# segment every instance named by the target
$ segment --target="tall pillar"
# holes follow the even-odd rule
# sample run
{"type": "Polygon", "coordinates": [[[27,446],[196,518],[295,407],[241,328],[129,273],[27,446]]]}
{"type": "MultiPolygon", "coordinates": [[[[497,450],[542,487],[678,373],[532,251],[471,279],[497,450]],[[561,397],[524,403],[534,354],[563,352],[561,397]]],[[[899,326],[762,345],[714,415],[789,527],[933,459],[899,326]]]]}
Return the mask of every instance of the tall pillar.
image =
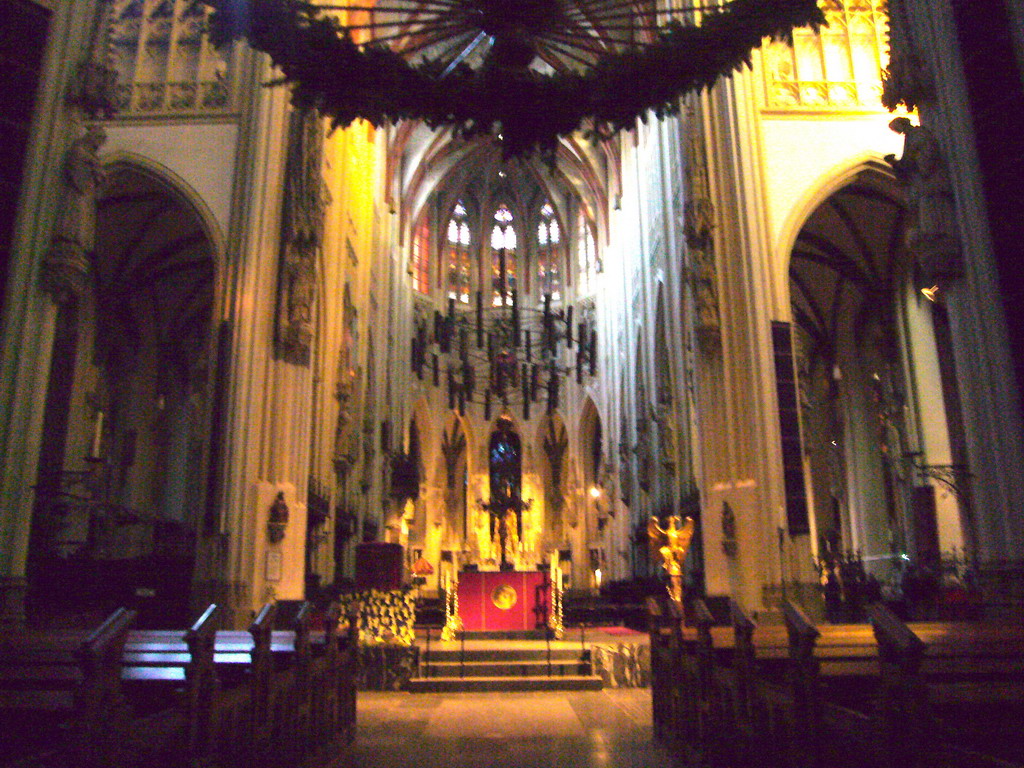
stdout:
{"type": "Polygon", "coordinates": [[[968,22],[968,5],[953,2],[937,3],[903,0],[907,34],[904,46],[920,59],[916,79],[933,86],[934,92],[920,104],[921,123],[934,134],[948,167],[957,215],[956,222],[963,256],[961,276],[940,286],[946,296],[969,463],[969,479],[977,526],[976,558],[987,599],[1004,607],[1024,605],[1024,517],[1020,513],[1024,487],[1024,420],[1022,416],[1021,341],[1014,337],[1015,321],[1020,318],[1019,284],[1008,264],[1016,264],[1019,199],[1019,136],[1001,131],[1019,110],[1021,61],[1011,54],[1014,38],[1006,33],[1019,13],[1005,11],[1012,4],[986,2],[982,14],[972,5],[969,12],[986,23],[974,29],[968,22]]]}
{"type": "Polygon", "coordinates": [[[97,6],[93,0],[82,0],[55,5],[41,75],[12,244],[0,363],[0,459],[0,625],[19,625],[25,621],[26,569],[45,400],[43,394],[48,383],[57,306],[53,297],[41,291],[43,257],[48,253],[60,204],[61,177],[64,155],[81,131],[80,119],[69,98],[75,91],[77,66],[84,60],[97,6]]]}
{"type": "Polygon", "coordinates": [[[786,582],[806,581],[808,569],[797,554],[805,549],[805,536],[789,536],[785,527],[781,448],[776,399],[769,308],[769,238],[763,213],[766,206],[759,151],[760,139],[751,73],[743,71],[718,82],[705,101],[710,199],[716,202],[714,253],[720,254],[717,278],[721,351],[706,343],[707,352],[699,357],[699,418],[702,441],[703,489],[703,542],[709,593],[730,594],[746,606],[755,607],[774,601],[775,592],[786,582]]]}
{"type": "Polygon", "coordinates": [[[309,455],[310,370],[274,357],[275,313],[278,302],[278,267],[281,250],[281,216],[288,134],[288,94],[285,89],[260,87],[271,75],[266,57],[249,52],[243,62],[243,94],[249,99],[243,104],[234,200],[227,244],[224,315],[233,329],[229,369],[229,388],[223,455],[223,479],[217,552],[199,552],[201,573],[197,574],[196,601],[217,600],[223,605],[228,624],[243,625],[262,601],[275,597],[302,597],[289,586],[283,594],[279,585],[292,583],[293,571],[304,572],[305,502],[309,455]],[[267,524],[278,493],[282,493],[289,512],[285,537],[279,542],[270,541],[267,524]]]}

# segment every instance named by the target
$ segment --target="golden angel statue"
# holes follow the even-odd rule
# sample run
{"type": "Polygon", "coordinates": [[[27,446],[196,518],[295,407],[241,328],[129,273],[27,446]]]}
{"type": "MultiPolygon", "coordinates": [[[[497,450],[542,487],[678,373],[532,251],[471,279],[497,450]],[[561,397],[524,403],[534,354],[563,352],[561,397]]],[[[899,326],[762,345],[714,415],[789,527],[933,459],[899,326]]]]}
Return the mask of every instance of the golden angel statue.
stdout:
{"type": "Polygon", "coordinates": [[[676,602],[682,602],[682,573],[683,565],[694,531],[694,520],[688,516],[683,522],[678,516],[670,516],[667,528],[662,528],[657,517],[653,515],[648,524],[649,545],[652,559],[661,558],[663,567],[671,579],[668,588],[669,596],[676,602]]]}

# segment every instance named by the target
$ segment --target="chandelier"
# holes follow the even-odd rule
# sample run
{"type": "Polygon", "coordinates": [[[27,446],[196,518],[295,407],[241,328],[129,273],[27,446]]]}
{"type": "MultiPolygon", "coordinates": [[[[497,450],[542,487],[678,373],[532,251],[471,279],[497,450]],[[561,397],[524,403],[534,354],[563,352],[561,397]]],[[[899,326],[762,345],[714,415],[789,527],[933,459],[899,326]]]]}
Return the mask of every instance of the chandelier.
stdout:
{"type": "Polygon", "coordinates": [[[544,296],[541,308],[521,307],[516,290],[507,291],[503,288],[498,295],[509,298],[498,306],[485,307],[482,291],[475,293],[475,307],[456,308],[456,299],[449,298],[446,313],[434,312],[432,325],[424,320],[417,322],[411,344],[411,368],[418,378],[424,380],[429,376],[433,386],[446,389],[449,409],[464,415],[468,403],[483,404],[485,421],[490,421],[493,407],[500,406],[503,412],[512,407],[520,407],[524,420],[530,419],[531,405],[544,402],[549,413],[558,408],[562,381],[574,376],[579,385],[586,376],[596,375],[596,329],[591,321],[579,320],[574,327],[573,307],[553,309],[550,293],[544,296]]]}
{"type": "Polygon", "coordinates": [[[312,3],[304,0],[202,0],[212,7],[211,38],[218,46],[243,38],[253,47],[268,54],[292,90],[295,106],[317,109],[336,126],[346,126],[359,117],[377,126],[406,119],[420,120],[432,128],[447,128],[465,138],[488,133],[501,142],[506,157],[536,152],[552,159],[559,140],[581,130],[598,139],[632,127],[650,111],[660,116],[677,109],[680,95],[704,88],[746,63],[765,37],[789,39],[795,27],[825,23],[816,0],[693,0],[693,4],[666,8],[657,0],[349,0],[349,4],[312,3]]]}

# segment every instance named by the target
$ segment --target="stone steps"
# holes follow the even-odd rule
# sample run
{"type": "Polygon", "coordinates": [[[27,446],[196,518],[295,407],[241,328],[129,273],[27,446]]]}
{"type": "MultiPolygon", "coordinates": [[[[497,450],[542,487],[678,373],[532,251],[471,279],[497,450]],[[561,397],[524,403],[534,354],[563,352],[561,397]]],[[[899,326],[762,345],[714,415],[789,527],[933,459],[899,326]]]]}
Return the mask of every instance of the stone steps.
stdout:
{"type": "Polygon", "coordinates": [[[591,675],[568,675],[563,677],[463,677],[446,677],[412,678],[407,685],[407,691],[421,693],[486,692],[594,690],[600,690],[603,686],[602,678],[591,675]]]}
{"type": "Polygon", "coordinates": [[[429,653],[424,650],[421,654],[421,664],[449,663],[498,661],[507,663],[514,662],[545,662],[550,658],[552,662],[565,663],[573,662],[582,663],[590,663],[590,650],[552,648],[550,653],[544,648],[507,647],[509,648],[468,648],[464,650],[458,648],[430,649],[429,653]]]}
{"type": "Polygon", "coordinates": [[[589,649],[576,644],[553,643],[551,647],[544,643],[492,633],[483,639],[479,633],[467,633],[466,645],[456,642],[430,646],[429,651],[421,644],[418,676],[408,682],[406,689],[411,692],[453,692],[464,691],[487,692],[515,691],[601,690],[602,678],[593,674],[589,649]]]}
{"type": "Polygon", "coordinates": [[[548,661],[503,661],[497,660],[475,661],[466,661],[464,665],[457,661],[432,662],[427,666],[421,662],[421,677],[505,677],[514,678],[582,675],[587,677],[591,672],[590,663],[578,659],[572,660],[552,660],[549,666],[548,661]]]}

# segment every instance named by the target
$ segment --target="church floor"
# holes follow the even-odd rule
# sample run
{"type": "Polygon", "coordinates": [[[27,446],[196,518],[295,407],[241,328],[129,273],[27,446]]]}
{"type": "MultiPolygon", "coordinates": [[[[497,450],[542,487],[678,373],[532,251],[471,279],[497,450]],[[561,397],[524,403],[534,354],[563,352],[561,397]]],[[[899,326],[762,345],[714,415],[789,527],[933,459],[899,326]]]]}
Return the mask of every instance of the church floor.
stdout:
{"type": "Polygon", "coordinates": [[[598,691],[568,692],[418,694],[361,692],[358,699],[358,735],[355,742],[325,768],[563,768],[668,768],[674,764],[667,751],[652,740],[650,689],[623,688],[598,691]]]}

